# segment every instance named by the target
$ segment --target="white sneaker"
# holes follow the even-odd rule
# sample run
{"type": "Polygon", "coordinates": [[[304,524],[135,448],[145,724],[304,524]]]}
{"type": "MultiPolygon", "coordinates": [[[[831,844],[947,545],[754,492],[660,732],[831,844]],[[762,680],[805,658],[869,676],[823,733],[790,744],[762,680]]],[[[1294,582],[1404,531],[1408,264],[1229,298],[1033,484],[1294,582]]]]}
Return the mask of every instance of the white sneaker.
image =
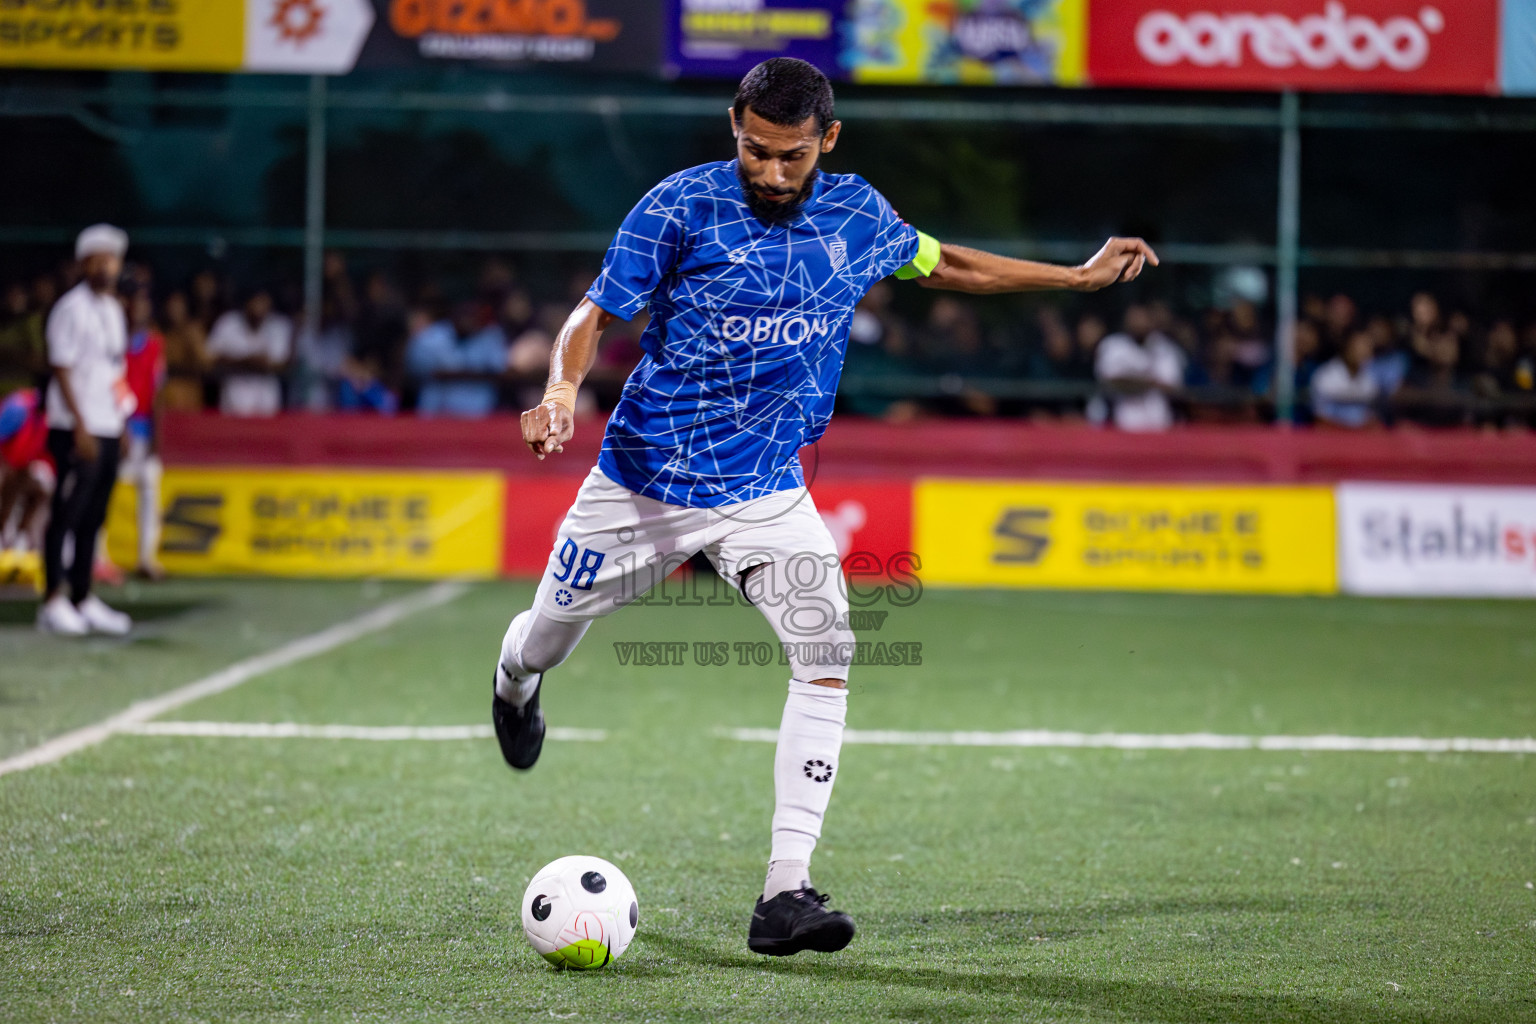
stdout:
{"type": "Polygon", "coordinates": [[[127,614],[111,608],[95,595],[91,593],[77,607],[78,612],[92,632],[116,636],[126,635],[132,627],[132,620],[127,614]]]}
{"type": "Polygon", "coordinates": [[[90,623],[67,597],[61,593],[50,599],[40,606],[36,623],[38,631],[45,634],[65,636],[85,636],[91,631],[90,623]]]}

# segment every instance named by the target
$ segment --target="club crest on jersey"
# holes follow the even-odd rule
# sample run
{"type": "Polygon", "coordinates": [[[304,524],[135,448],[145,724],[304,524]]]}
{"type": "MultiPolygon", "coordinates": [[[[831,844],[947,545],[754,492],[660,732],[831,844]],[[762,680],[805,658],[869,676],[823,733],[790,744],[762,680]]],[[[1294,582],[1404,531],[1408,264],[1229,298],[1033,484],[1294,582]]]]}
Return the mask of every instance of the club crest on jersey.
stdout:
{"type": "Polygon", "coordinates": [[[748,259],[749,252],[745,247],[742,247],[731,250],[727,255],[727,259],[733,264],[742,264],[748,259]]]}
{"type": "Polygon", "coordinates": [[[847,262],[847,242],[841,236],[834,236],[828,245],[828,250],[832,268],[835,273],[840,273],[845,269],[847,262]]]}

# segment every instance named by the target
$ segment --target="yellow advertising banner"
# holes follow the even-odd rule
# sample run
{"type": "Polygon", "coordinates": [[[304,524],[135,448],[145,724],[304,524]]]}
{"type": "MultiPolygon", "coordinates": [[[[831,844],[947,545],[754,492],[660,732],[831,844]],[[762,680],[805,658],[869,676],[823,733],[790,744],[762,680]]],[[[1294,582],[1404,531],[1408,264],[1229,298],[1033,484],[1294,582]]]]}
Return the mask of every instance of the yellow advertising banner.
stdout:
{"type": "Polygon", "coordinates": [[[246,7],[240,0],[0,0],[0,65],[63,68],[130,68],[152,70],[233,71],[243,63],[246,7]]]}
{"type": "MultiPolygon", "coordinates": [[[[262,574],[310,576],[492,577],[500,570],[505,484],[497,473],[363,472],[336,470],[172,469],[166,470],[161,490],[161,561],[171,573],[262,574]]],[[[137,563],[134,488],[119,484],[108,517],[108,551],[118,564],[129,568],[137,563]]]]}
{"type": "Polygon", "coordinates": [[[914,536],[924,582],[938,585],[1286,593],[1336,593],[1334,496],[1327,487],[1154,486],[993,482],[932,479],[918,482],[914,490],[914,536]]]}
{"type": "Polygon", "coordinates": [[[41,592],[43,584],[43,568],[39,554],[33,551],[22,552],[9,549],[0,549],[0,588],[13,587],[28,587],[41,592]]]}
{"type": "Polygon", "coordinates": [[[1086,76],[1087,0],[850,0],[844,59],[854,82],[895,84],[1048,85],[1076,86],[1084,84],[1086,76]]]}

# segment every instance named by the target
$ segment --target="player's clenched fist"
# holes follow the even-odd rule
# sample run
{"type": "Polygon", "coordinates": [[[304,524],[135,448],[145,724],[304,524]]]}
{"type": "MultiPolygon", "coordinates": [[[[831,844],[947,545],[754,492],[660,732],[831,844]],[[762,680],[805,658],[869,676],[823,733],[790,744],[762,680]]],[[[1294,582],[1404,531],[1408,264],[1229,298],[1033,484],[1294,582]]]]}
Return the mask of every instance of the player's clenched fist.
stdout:
{"type": "Polygon", "coordinates": [[[1156,267],[1160,261],[1156,254],[1146,242],[1139,238],[1112,237],[1105,244],[1081,269],[1083,273],[1082,289],[1091,291],[1101,289],[1112,284],[1133,281],[1140,273],[1147,262],[1156,267]]]}
{"type": "Polygon", "coordinates": [[[541,461],[546,455],[561,452],[564,445],[574,434],[573,413],[562,405],[552,401],[548,401],[522,413],[520,422],[524,441],[541,461]]]}

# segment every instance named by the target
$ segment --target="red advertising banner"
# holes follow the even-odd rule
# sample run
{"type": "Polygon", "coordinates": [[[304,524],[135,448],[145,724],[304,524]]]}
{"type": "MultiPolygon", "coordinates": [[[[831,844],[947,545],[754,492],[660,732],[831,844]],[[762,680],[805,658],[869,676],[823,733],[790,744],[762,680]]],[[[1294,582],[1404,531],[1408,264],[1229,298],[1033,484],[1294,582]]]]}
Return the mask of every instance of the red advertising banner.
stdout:
{"type": "Polygon", "coordinates": [[[857,558],[856,572],[866,576],[899,575],[912,569],[908,557],[912,551],[912,481],[905,479],[868,480],[860,479],[829,479],[822,477],[812,482],[809,488],[821,517],[826,524],[846,565],[851,555],[857,558]]]}
{"type": "Polygon", "coordinates": [[[503,541],[502,573],[507,576],[537,578],[545,571],[558,529],[574,500],[585,477],[578,475],[545,478],[508,476],[505,504],[505,527],[503,541]]]}
{"type": "Polygon", "coordinates": [[[1497,94],[1499,90],[1499,0],[1202,0],[1091,0],[1089,11],[1088,75],[1094,85],[1120,87],[1329,90],[1497,94]]]}
{"type": "MultiPolygon", "coordinates": [[[[817,479],[809,489],[843,559],[858,555],[856,573],[868,578],[910,573],[915,567],[907,556],[912,551],[912,484],[907,479],[829,481],[817,479]]],[[[511,475],[506,478],[505,523],[501,569],[504,576],[537,578],[544,572],[559,527],[582,482],[581,476],[539,478],[511,475]]]]}

